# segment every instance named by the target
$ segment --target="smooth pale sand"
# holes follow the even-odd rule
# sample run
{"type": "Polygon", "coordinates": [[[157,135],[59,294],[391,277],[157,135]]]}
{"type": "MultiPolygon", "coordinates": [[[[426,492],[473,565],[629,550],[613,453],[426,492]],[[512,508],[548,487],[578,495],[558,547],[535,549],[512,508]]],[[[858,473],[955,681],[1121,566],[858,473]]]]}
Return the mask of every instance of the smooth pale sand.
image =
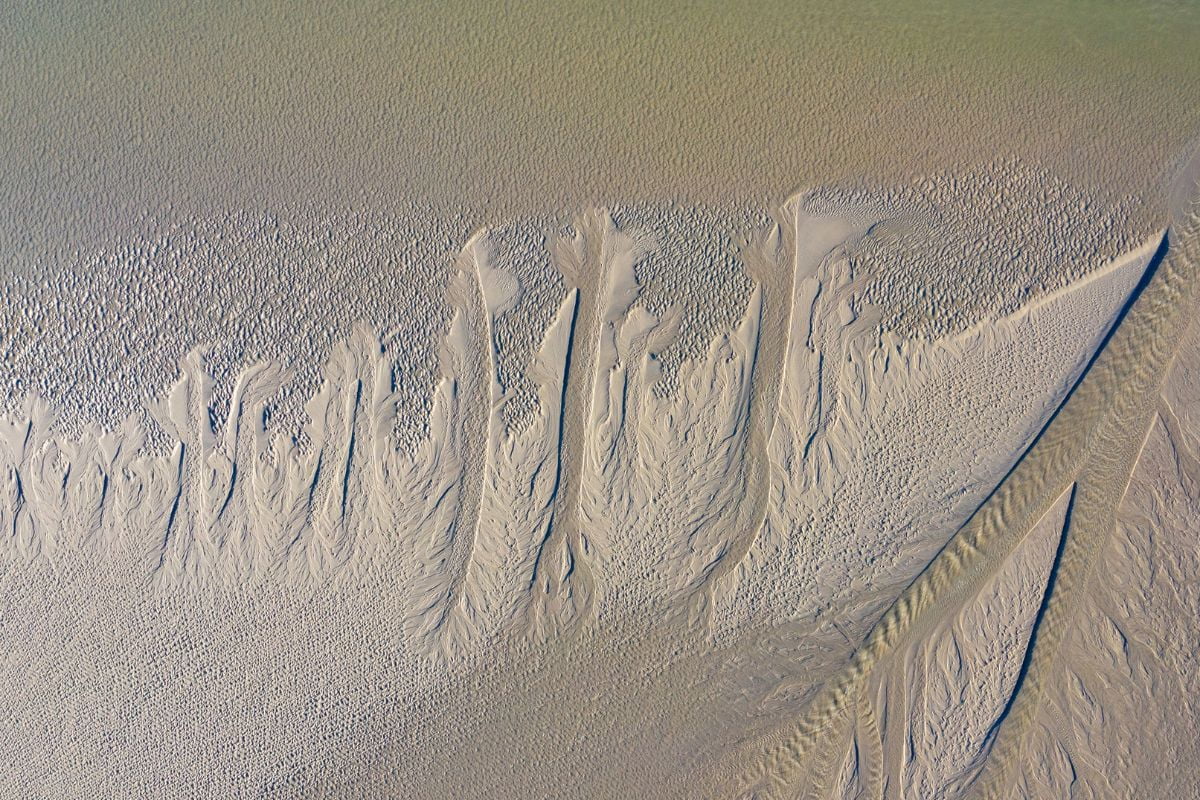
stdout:
{"type": "Polygon", "coordinates": [[[4,11],[3,255],[3,405],[0,415],[0,797],[808,798],[1187,797],[1198,783],[1196,541],[1200,460],[1197,177],[1200,14],[1188,4],[860,5],[836,11],[767,3],[752,15],[714,8],[529,7],[164,9],[110,8],[64,16],[16,6],[4,11]]]}

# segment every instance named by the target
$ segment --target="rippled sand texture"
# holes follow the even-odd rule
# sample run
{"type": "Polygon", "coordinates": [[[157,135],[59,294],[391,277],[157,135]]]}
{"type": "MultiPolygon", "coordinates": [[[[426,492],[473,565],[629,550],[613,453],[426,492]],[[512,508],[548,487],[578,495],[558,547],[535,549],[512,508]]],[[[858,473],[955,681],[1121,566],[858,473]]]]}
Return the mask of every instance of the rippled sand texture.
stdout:
{"type": "MultiPolygon", "coordinates": [[[[271,361],[240,370],[218,417],[202,349],[185,358],[173,389],[119,429],[57,434],[52,406],[34,398],[4,424],[4,529],[6,712],[17,732],[3,759],[16,796],[247,794],[287,797],[361,793],[409,796],[825,796],[999,796],[1058,791],[1084,745],[1046,704],[1087,700],[1103,714],[1116,685],[1092,686],[1097,645],[1132,658],[1125,626],[1162,619],[1100,617],[1097,638],[1080,639],[1081,621],[1097,611],[1095,569],[1112,545],[1115,521],[1160,513],[1122,501],[1150,430],[1172,446],[1179,481],[1190,487],[1195,434],[1171,364],[1194,308],[1195,214],[1184,208],[1171,227],[1084,278],[1012,313],[940,339],[903,339],[881,327],[851,255],[890,230],[880,209],[861,202],[838,209],[805,194],[728,245],[749,284],[741,314],[692,358],[669,366],[670,343],[682,341],[679,312],[648,310],[644,266],[673,247],[659,233],[597,210],[566,224],[480,229],[446,263],[449,312],[435,355],[436,382],[423,436],[396,424],[404,409],[392,353],[366,325],[333,349],[296,437],[264,413],[289,378],[271,361]],[[561,289],[518,381],[502,333],[520,306],[531,263],[556,273],[561,289]]],[[[1129,760],[1137,745],[1102,729],[1087,746],[1124,749],[1128,771],[1078,776],[1096,793],[1155,780],[1129,760]]],[[[1187,528],[1187,510],[1146,525],[1187,528]]],[[[1187,712],[1170,721],[1182,735],[1196,720],[1187,712]]],[[[1160,455],[1143,469],[1171,469],[1160,455]]]]}
{"type": "Polygon", "coordinates": [[[0,516],[0,798],[136,797],[673,798],[1190,798],[1200,783],[1200,558],[1199,210],[1200,12],[1194,3],[853,4],[766,3],[757,8],[522,4],[358,5],[0,10],[0,516]]]}

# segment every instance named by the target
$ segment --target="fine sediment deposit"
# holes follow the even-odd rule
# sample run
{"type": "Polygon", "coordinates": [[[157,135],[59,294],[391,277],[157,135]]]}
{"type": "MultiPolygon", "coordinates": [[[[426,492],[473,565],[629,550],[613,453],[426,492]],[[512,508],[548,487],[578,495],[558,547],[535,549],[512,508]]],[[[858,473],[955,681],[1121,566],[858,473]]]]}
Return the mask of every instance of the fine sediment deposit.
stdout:
{"type": "Polygon", "coordinates": [[[1192,798],[1200,784],[1200,298],[1200,7],[1188,2],[764,3],[754,7],[518,3],[135,5],[53,10],[19,2],[0,10],[0,786],[0,798],[580,798],[841,798],[1192,798]]]}

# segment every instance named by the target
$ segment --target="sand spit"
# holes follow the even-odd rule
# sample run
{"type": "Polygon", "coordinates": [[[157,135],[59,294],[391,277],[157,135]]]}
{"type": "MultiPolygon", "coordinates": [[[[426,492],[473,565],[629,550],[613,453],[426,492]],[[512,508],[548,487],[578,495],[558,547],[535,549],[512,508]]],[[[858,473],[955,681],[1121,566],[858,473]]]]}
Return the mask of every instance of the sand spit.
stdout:
{"type": "MultiPolygon", "coordinates": [[[[1194,412],[1163,383],[1187,323],[1197,235],[1191,215],[1069,284],[947,335],[903,337],[887,326],[869,291],[898,232],[928,223],[912,205],[816,190],[792,197],[772,215],[740,214],[727,242],[686,231],[687,214],[665,213],[656,228],[645,210],[588,211],[568,221],[528,220],[481,229],[444,254],[444,309],[421,319],[437,333],[427,358],[370,324],[359,324],[328,353],[296,432],[272,412],[294,381],[288,365],[264,359],[242,365],[224,391],[204,347],[186,355],[171,390],[117,428],[65,433],[51,403],[31,397],[0,428],[4,676],[17,687],[0,705],[20,739],[0,760],[17,795],[526,797],[999,796],[1060,780],[1035,773],[1070,736],[1046,718],[1048,705],[1083,696],[1064,676],[1089,650],[1076,631],[1092,612],[1096,564],[1108,557],[1114,524],[1132,515],[1142,448],[1169,452],[1183,483],[1195,480],[1194,412]],[[733,306],[727,325],[703,328],[675,297],[733,306]],[[428,398],[414,401],[404,358],[430,374],[428,398]],[[682,263],[687,286],[659,286],[668,264],[682,263]],[[717,261],[739,276],[696,268],[717,261]]],[[[1147,592],[1166,608],[1180,599],[1147,592]]],[[[1119,746],[1095,733],[1095,748],[1119,746]]]]}

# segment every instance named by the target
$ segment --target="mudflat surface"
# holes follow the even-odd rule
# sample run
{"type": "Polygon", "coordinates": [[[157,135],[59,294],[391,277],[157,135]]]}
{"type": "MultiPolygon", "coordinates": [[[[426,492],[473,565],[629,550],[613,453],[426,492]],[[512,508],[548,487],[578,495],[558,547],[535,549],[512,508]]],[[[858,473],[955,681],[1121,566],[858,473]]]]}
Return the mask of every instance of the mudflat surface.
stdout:
{"type": "Polygon", "coordinates": [[[810,798],[1188,797],[1198,783],[1196,529],[1200,529],[1199,214],[1200,14],[1191,4],[764,4],[757,8],[467,3],[418,9],[366,4],[49,10],[13,5],[0,12],[0,260],[0,739],[0,797],[810,798]]]}

